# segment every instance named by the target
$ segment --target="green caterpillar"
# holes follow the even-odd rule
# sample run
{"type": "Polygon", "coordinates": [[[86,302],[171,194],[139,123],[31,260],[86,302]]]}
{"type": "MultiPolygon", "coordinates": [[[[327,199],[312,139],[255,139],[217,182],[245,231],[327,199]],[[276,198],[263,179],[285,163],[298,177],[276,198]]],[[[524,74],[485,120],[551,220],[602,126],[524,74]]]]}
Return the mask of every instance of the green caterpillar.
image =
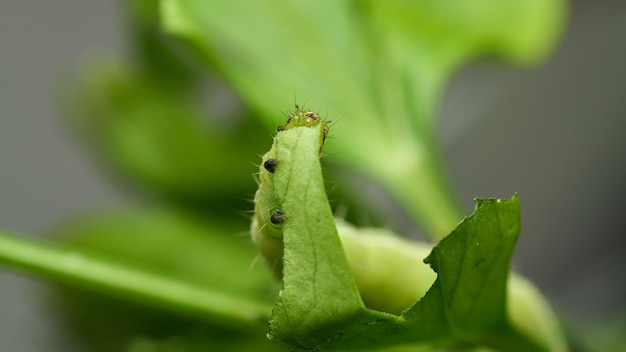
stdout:
{"type": "MultiPolygon", "coordinates": [[[[290,212],[285,207],[285,194],[291,177],[309,177],[292,168],[293,160],[304,161],[316,170],[321,170],[319,158],[329,130],[329,122],[322,119],[316,112],[301,110],[297,105],[295,110],[289,117],[285,125],[278,127],[271,150],[264,155],[259,169],[259,188],[254,198],[255,212],[251,227],[251,238],[277,279],[282,279],[283,263],[283,237],[282,228],[285,222],[290,221],[290,212]]],[[[432,249],[430,245],[406,241],[383,229],[357,229],[342,221],[337,221],[336,225],[348,261],[351,267],[364,303],[370,308],[398,314],[424,295],[435,279],[435,273],[422,261],[432,249]],[[391,271],[396,275],[388,275],[391,271]]],[[[304,199],[299,206],[304,207],[313,207],[318,205],[308,204],[304,199]]]]}

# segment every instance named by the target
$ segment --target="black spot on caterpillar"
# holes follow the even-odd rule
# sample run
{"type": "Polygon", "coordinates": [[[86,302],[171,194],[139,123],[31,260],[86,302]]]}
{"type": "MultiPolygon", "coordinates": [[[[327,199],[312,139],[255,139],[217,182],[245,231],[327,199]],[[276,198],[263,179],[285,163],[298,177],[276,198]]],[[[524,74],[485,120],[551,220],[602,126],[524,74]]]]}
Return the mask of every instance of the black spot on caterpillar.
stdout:
{"type": "Polygon", "coordinates": [[[271,223],[276,225],[280,224],[284,221],[287,216],[287,215],[278,210],[275,210],[270,217],[270,221],[271,223]]]}
{"type": "Polygon", "coordinates": [[[270,158],[263,163],[263,166],[268,172],[273,173],[275,172],[275,169],[278,164],[281,160],[274,159],[270,158]]]}

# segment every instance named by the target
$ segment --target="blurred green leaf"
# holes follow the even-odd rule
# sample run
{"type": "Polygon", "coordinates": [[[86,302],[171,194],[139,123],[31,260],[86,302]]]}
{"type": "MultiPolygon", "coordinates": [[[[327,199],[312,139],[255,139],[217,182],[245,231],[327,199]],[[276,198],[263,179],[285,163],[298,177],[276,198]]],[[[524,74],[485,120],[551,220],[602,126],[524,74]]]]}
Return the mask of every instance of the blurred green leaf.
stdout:
{"type": "Polygon", "coordinates": [[[113,173],[121,176],[138,189],[165,196],[171,200],[198,203],[216,210],[224,209],[224,202],[229,202],[228,208],[245,208],[244,202],[233,200],[232,194],[240,194],[240,199],[252,193],[254,184],[250,176],[254,170],[252,163],[257,151],[264,145],[265,135],[258,133],[259,124],[245,116],[245,112],[233,111],[231,116],[216,118],[214,111],[221,110],[206,102],[211,99],[215,105],[221,103],[207,94],[219,84],[211,76],[211,72],[202,66],[192,47],[174,37],[166,35],[159,26],[158,0],[134,0],[127,4],[129,14],[127,24],[131,45],[128,63],[101,59],[86,66],[81,81],[64,100],[71,113],[71,121],[83,138],[107,163],[113,173]]]}
{"type": "Polygon", "coordinates": [[[180,335],[167,338],[156,339],[152,338],[140,337],[133,339],[124,350],[126,352],[196,352],[219,351],[250,352],[277,352],[285,350],[267,340],[264,336],[256,336],[256,338],[252,338],[248,336],[241,336],[225,333],[217,329],[197,329],[190,333],[180,335]]]}
{"type": "Polygon", "coordinates": [[[501,3],[495,0],[460,1],[452,0],[434,2],[424,1],[293,1],[277,3],[237,0],[204,2],[195,0],[163,0],[162,19],[166,29],[185,38],[195,45],[228,80],[249,104],[264,114],[266,125],[276,124],[276,111],[282,111],[296,100],[310,104],[329,118],[338,121],[332,128],[337,139],[328,144],[334,162],[364,171],[382,183],[402,203],[433,237],[440,238],[450,232],[462,217],[445,175],[436,140],[436,109],[445,84],[453,72],[464,63],[481,55],[500,55],[519,63],[533,63],[545,56],[555,40],[563,21],[564,0],[534,0],[501,3]]]}
{"type": "Polygon", "coordinates": [[[86,82],[80,102],[74,106],[73,122],[86,141],[102,155],[115,172],[132,181],[137,188],[174,198],[204,203],[223,210],[223,205],[217,204],[216,199],[220,198],[233,202],[232,194],[240,194],[242,198],[252,193],[254,183],[251,176],[254,170],[253,160],[256,152],[263,143],[263,135],[246,131],[256,129],[250,120],[242,122],[235,130],[211,121],[188,101],[163,89],[150,79],[124,68],[112,66],[100,68],[98,74],[92,74],[86,82]]]}
{"type": "MultiPolygon", "coordinates": [[[[187,281],[236,296],[246,297],[270,304],[277,296],[278,284],[273,281],[265,267],[255,261],[257,255],[248,238],[246,230],[247,222],[223,219],[219,224],[172,209],[150,209],[136,210],[128,209],[91,215],[66,224],[57,230],[57,234],[77,248],[107,255],[125,263],[129,267],[141,267],[164,276],[187,281]]],[[[228,350],[247,351],[276,350],[275,346],[268,344],[259,328],[250,329],[243,325],[235,330],[214,323],[208,324],[201,320],[187,318],[176,312],[164,311],[101,295],[65,287],[59,293],[66,313],[63,318],[86,344],[101,351],[116,350],[128,344],[131,351],[140,348],[149,351],[205,351],[207,346],[222,346],[228,350]]],[[[258,319],[259,327],[263,326],[263,319],[258,319]]],[[[229,308],[237,311],[246,307],[229,308]]]]}
{"type": "Polygon", "coordinates": [[[214,345],[237,346],[237,350],[255,350],[253,346],[265,346],[262,350],[277,350],[266,343],[263,332],[278,290],[277,285],[263,266],[255,263],[256,251],[248,240],[245,221],[223,221],[219,224],[171,209],[130,210],[107,212],[86,217],[58,228],[57,232],[68,244],[46,243],[2,233],[0,237],[0,263],[43,276],[63,285],[60,292],[66,313],[58,318],[71,323],[72,328],[93,351],[119,350],[134,339],[149,339],[153,347],[174,345],[205,344],[211,339],[214,345]],[[191,338],[187,341],[182,336],[198,334],[202,331],[203,339],[191,338]]]}
{"type": "Polygon", "coordinates": [[[174,277],[223,291],[272,302],[276,294],[276,285],[267,271],[261,264],[253,265],[257,253],[249,238],[246,218],[236,219],[220,218],[219,222],[206,215],[196,216],[171,208],[150,208],[148,209],[129,209],[104,212],[81,217],[57,228],[56,235],[76,248],[99,252],[124,262],[130,267],[141,267],[167,277],[174,277]]]}
{"type": "Polygon", "coordinates": [[[192,51],[190,46],[164,33],[159,24],[159,0],[132,0],[124,3],[127,9],[127,26],[128,38],[131,43],[129,49],[134,66],[141,74],[154,80],[161,88],[166,89],[173,94],[183,95],[190,94],[201,85],[205,75],[199,61],[192,51]]]}

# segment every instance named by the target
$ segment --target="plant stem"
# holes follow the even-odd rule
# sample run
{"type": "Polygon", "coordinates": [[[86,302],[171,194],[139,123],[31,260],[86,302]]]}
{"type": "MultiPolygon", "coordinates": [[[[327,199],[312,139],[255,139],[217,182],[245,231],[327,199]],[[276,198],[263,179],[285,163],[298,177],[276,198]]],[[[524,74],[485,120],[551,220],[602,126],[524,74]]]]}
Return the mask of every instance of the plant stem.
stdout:
{"type": "Polygon", "coordinates": [[[256,328],[264,329],[272,309],[270,305],[220,292],[189,282],[166,277],[144,270],[128,267],[111,259],[58,243],[46,242],[22,236],[10,235],[0,229],[0,263],[20,270],[56,281],[87,288],[98,292],[112,295],[125,299],[133,300],[159,308],[237,328],[238,330],[256,328]]]}
{"type": "Polygon", "coordinates": [[[422,165],[416,165],[405,172],[400,172],[383,176],[388,178],[388,184],[394,194],[416,220],[418,219],[426,232],[434,241],[439,241],[453,230],[463,218],[463,213],[443,168],[436,159],[424,160],[422,165]]]}
{"type": "Polygon", "coordinates": [[[437,242],[451,232],[463,218],[463,212],[449,182],[447,175],[439,157],[423,146],[412,146],[407,143],[408,147],[392,148],[387,149],[387,157],[374,155],[368,159],[363,159],[364,171],[369,174],[374,176],[407,211],[433,241],[437,242]],[[377,164],[372,164],[370,160],[377,160],[377,164]],[[416,155],[415,150],[421,151],[416,155]]]}

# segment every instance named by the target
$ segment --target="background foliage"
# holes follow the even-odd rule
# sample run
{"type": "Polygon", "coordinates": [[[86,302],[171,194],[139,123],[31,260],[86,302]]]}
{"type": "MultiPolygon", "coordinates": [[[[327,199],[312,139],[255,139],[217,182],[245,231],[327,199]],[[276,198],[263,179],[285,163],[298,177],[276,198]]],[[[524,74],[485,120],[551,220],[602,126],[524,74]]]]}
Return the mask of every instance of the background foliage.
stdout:
{"type": "MultiPolygon", "coordinates": [[[[186,196],[184,190],[175,190],[173,191],[167,187],[162,185],[167,185],[167,175],[166,175],[160,178],[150,179],[146,181],[152,182],[157,185],[158,188],[163,190],[163,195],[169,199],[170,197],[175,198],[178,203],[178,199],[182,199],[182,200],[186,205],[188,201],[186,196]],[[176,194],[176,195],[172,197],[172,194],[176,194]]],[[[156,161],[148,164],[147,168],[149,169],[153,167],[157,170],[159,170],[159,165],[160,161],[156,161]]],[[[143,150],[141,145],[132,145],[130,149],[136,150],[138,154],[143,150]],[[136,147],[138,149],[132,149],[136,147]]],[[[124,136],[117,136],[121,142],[128,141],[133,141],[133,138],[124,138],[124,136]]],[[[121,160],[119,161],[111,161],[117,163],[124,166],[125,160],[121,160]]],[[[161,170],[165,170],[167,174],[167,172],[177,171],[179,170],[170,170],[161,167],[161,170]]],[[[185,168],[181,166],[181,174],[184,175],[185,168]]],[[[167,130],[167,125],[163,125],[165,126],[159,127],[163,130],[167,130]]],[[[131,103],[130,106],[126,106],[130,109],[135,109],[138,107],[133,107],[131,103]]],[[[124,128],[120,128],[120,130],[132,130],[125,126],[124,128]]],[[[148,157],[144,158],[143,156],[141,159],[150,161],[151,159],[148,157]]],[[[124,94],[121,94],[120,100],[121,98],[124,103],[124,94]]],[[[142,177],[141,173],[139,173],[139,176],[130,176],[133,177],[142,177]]],[[[126,165],[132,166],[132,163],[126,163],[126,165]]],[[[186,181],[185,184],[189,183],[194,184],[190,181],[186,181]]],[[[168,143],[161,143],[161,145],[165,145],[168,143]]],[[[199,149],[197,150],[202,150],[202,146],[201,148],[195,147],[199,149]]],[[[115,80],[113,77],[112,81],[114,82],[115,80]]],[[[133,96],[131,91],[129,94],[133,96]]],[[[145,94],[153,94],[149,92],[145,94]]],[[[99,107],[102,105],[94,105],[99,107]]],[[[285,108],[281,106],[281,110],[285,108]]],[[[159,155],[163,155],[163,153],[159,153],[159,155]]],[[[112,135],[115,135],[113,130],[112,135]]],[[[154,94],[158,97],[160,95],[154,94]]],[[[136,110],[130,110],[133,111],[138,111],[136,110]]],[[[140,87],[142,85],[137,85],[140,87]]],[[[221,204],[226,204],[225,202],[221,204]]],[[[114,83],[111,84],[114,86],[114,83]]],[[[134,100],[134,98],[130,100],[134,100]]],[[[291,103],[290,101],[288,105],[291,103]]],[[[262,148],[259,150],[263,150],[262,148]]],[[[194,200],[192,203],[196,201],[194,200]]],[[[128,75],[131,76],[133,75],[128,75]]],[[[96,101],[97,103],[97,98],[96,101]]],[[[163,104],[166,105],[168,104],[163,104]]],[[[154,143],[157,144],[159,143],[154,143]]],[[[148,178],[150,177],[145,177],[148,178]]]]}

